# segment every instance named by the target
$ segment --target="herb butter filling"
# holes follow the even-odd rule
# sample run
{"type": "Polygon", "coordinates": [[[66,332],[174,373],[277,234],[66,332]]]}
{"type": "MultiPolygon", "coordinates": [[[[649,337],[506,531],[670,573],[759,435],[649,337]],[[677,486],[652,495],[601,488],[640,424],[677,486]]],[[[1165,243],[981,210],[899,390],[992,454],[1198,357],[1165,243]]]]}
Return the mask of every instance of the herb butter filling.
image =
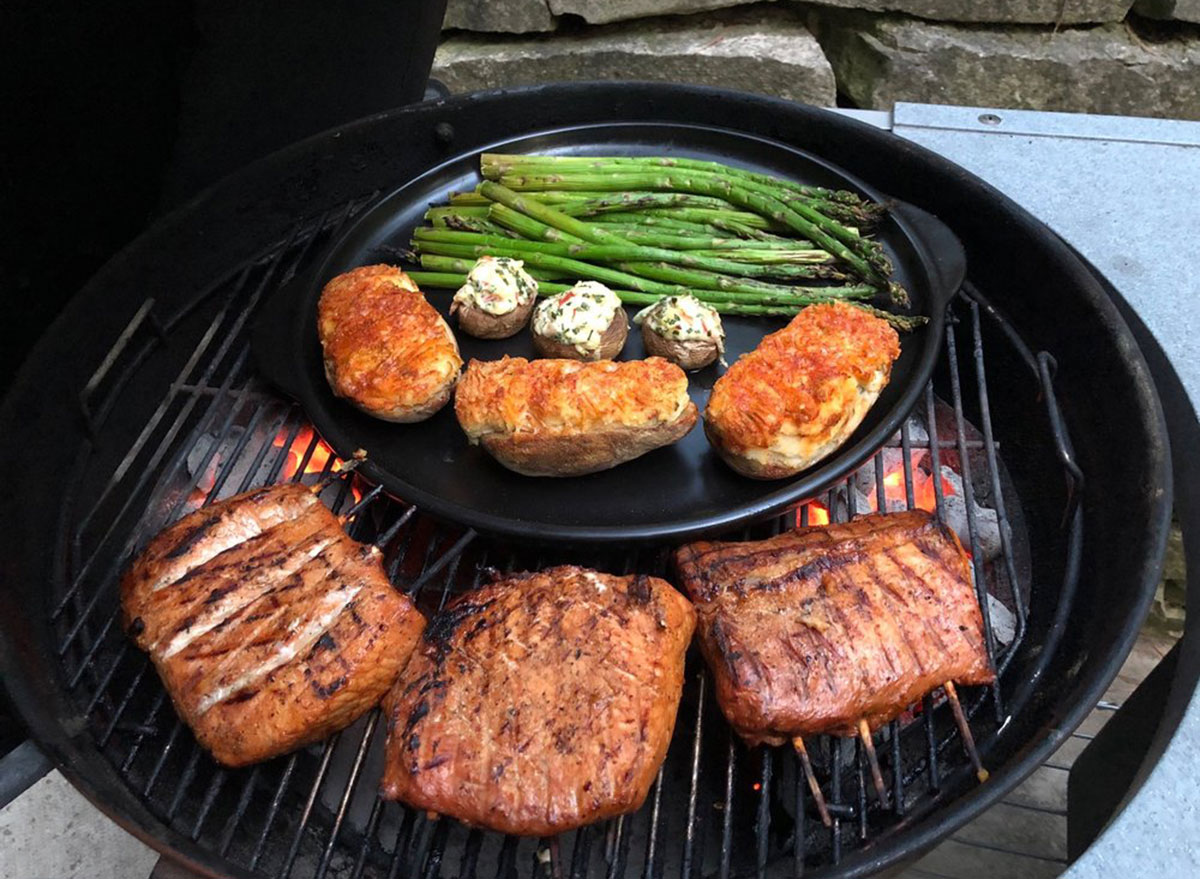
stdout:
{"type": "Polygon", "coordinates": [[[468,274],[466,282],[454,295],[452,309],[456,310],[463,306],[471,306],[492,315],[500,316],[510,313],[519,307],[528,305],[537,295],[537,282],[523,270],[523,261],[505,257],[482,256],[478,259],[468,274]]]}
{"type": "Polygon", "coordinates": [[[533,316],[533,330],[540,335],[573,347],[582,354],[590,354],[599,349],[606,329],[611,325],[618,309],[622,307],[619,297],[603,284],[593,281],[584,281],[563,292],[540,303],[533,316]]]}
{"type": "Polygon", "coordinates": [[[679,341],[698,340],[712,340],[716,345],[719,353],[723,355],[725,334],[719,313],[691,295],[674,295],[664,297],[653,305],[639,311],[634,318],[634,323],[640,325],[644,322],[653,331],[667,339],[679,341]]]}

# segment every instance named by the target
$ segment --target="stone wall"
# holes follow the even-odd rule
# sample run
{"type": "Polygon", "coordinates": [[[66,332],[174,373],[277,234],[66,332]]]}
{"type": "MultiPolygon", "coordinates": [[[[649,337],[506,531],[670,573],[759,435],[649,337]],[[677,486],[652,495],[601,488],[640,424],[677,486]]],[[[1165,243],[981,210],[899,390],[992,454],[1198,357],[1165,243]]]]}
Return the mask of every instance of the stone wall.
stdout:
{"type": "Polygon", "coordinates": [[[443,37],[432,74],[454,92],[560,80],[640,79],[722,86],[822,105],[842,104],[883,110],[900,101],[1200,119],[1200,0],[778,0],[449,0],[443,37]]]}

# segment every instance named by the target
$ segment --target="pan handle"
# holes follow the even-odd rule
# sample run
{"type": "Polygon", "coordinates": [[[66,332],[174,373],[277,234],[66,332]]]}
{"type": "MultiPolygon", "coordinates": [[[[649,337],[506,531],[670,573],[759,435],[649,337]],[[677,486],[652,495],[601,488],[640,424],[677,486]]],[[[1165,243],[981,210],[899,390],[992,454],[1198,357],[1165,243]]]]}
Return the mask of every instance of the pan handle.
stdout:
{"type": "Polygon", "coordinates": [[[308,273],[298,273],[271,293],[261,307],[251,333],[251,351],[258,370],[270,383],[294,399],[300,399],[304,385],[300,353],[303,342],[301,322],[298,318],[297,309],[303,306],[306,290],[311,278],[308,273]]]}
{"type": "Polygon", "coordinates": [[[946,224],[933,215],[907,202],[895,202],[890,210],[907,225],[912,236],[920,245],[930,269],[933,282],[933,305],[940,309],[946,306],[965,280],[967,271],[967,257],[962,243],[946,224]]]}

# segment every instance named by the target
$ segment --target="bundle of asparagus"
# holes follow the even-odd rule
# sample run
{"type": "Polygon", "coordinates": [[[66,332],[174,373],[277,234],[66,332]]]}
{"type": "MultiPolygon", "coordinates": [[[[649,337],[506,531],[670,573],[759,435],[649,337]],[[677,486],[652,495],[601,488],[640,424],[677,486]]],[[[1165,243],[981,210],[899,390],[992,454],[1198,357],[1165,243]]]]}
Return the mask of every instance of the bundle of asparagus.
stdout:
{"type": "Polygon", "coordinates": [[[882,295],[896,305],[908,304],[905,290],[891,279],[892,267],[881,246],[865,234],[877,224],[885,208],[848,192],[813,187],[702,160],[648,157],[609,158],[483,154],[480,164],[484,180],[473,192],[452,194],[449,205],[430,208],[425,217],[431,225],[415,230],[411,245],[421,268],[408,273],[424,287],[461,287],[475,259],[484,255],[521,259],[545,296],[566,290],[570,281],[586,279],[607,283],[628,305],[647,305],[666,295],[691,294],[725,314],[790,315],[809,304],[841,300],[866,308],[907,330],[922,320],[876,309],[867,303],[882,295]]]}

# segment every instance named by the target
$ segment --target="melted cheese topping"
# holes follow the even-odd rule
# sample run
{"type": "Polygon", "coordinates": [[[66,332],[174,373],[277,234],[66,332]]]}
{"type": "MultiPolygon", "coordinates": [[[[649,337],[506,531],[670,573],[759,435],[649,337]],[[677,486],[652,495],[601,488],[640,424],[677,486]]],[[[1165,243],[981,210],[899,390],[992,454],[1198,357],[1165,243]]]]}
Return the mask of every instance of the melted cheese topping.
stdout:
{"type": "Polygon", "coordinates": [[[891,364],[900,354],[898,334],[886,321],[845,303],[811,305],[800,312],[784,329],[766,336],[755,350],[739,358],[715,384],[705,412],[706,422],[719,432],[725,445],[739,452],[775,449],[780,442],[791,451],[811,450],[843,440],[846,426],[863,415],[890,376],[891,364]]]}
{"type": "Polygon", "coordinates": [[[462,363],[455,338],[442,316],[429,304],[408,275],[393,266],[376,265],[356,268],[331,280],[323,290],[318,306],[318,328],[328,379],[334,392],[368,411],[385,412],[424,404],[451,383],[462,363]]]}
{"type": "Polygon", "coordinates": [[[558,436],[579,434],[614,426],[638,427],[677,420],[689,404],[687,376],[678,366],[658,357],[622,362],[585,362],[563,359],[528,360],[506,357],[498,361],[471,361],[456,390],[455,407],[459,422],[473,444],[489,433],[535,433],[558,436]]]}
{"type": "Polygon", "coordinates": [[[668,296],[640,311],[634,318],[635,324],[645,323],[651,330],[667,339],[681,341],[693,340],[714,342],[719,352],[723,354],[725,334],[720,316],[716,310],[706,305],[693,295],[668,296]]]}
{"type": "Polygon", "coordinates": [[[584,355],[595,352],[600,346],[604,332],[610,326],[618,309],[622,307],[619,297],[603,284],[593,281],[582,281],[562,293],[547,299],[538,305],[533,318],[533,332],[571,346],[584,355]]]}
{"type": "Polygon", "coordinates": [[[496,316],[510,313],[520,306],[528,305],[537,295],[537,283],[523,268],[523,261],[505,257],[482,256],[478,259],[468,274],[466,282],[453,296],[453,309],[467,305],[496,316]]]}

